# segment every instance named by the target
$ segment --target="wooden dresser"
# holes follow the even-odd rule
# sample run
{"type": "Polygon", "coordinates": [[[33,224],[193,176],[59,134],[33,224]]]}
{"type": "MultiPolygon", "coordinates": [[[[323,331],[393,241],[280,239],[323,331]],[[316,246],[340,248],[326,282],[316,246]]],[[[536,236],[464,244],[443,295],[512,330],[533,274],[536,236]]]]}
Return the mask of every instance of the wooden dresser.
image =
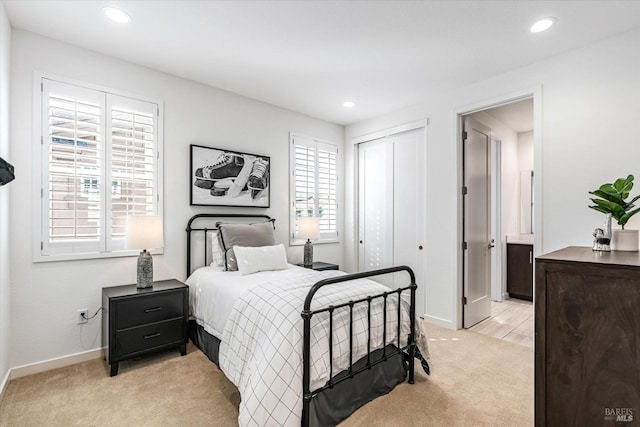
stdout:
{"type": "Polygon", "coordinates": [[[535,275],[535,426],[640,426],[640,252],[594,252],[588,247],[570,247],[536,258],[535,275]]]}

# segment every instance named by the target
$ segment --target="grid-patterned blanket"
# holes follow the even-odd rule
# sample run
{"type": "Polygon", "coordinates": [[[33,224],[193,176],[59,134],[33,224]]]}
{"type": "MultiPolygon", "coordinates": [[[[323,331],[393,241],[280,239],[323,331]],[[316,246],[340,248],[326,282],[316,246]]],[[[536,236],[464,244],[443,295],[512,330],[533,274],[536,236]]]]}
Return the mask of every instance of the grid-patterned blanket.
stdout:
{"type": "MultiPolygon", "coordinates": [[[[238,300],[226,325],[220,348],[220,367],[240,391],[239,426],[300,426],[302,406],[302,355],[303,323],[300,312],[306,296],[311,286],[317,281],[340,273],[333,271],[310,273],[294,279],[272,281],[250,291],[238,300]]],[[[349,367],[349,308],[334,311],[333,328],[333,361],[329,360],[328,330],[329,325],[327,312],[312,317],[311,355],[311,390],[323,385],[329,380],[329,364],[333,362],[333,375],[349,367]]],[[[359,280],[322,287],[315,296],[311,308],[316,309],[346,302],[389,291],[387,287],[369,280],[359,280]]],[[[355,305],[353,314],[354,348],[353,362],[364,356],[367,349],[367,303],[355,305]]],[[[383,331],[383,303],[381,298],[372,301],[371,328],[371,349],[381,348],[383,331]]],[[[387,303],[387,331],[386,344],[397,342],[397,296],[389,296],[387,303]]],[[[402,296],[401,345],[405,345],[409,329],[409,304],[402,296]]]]}

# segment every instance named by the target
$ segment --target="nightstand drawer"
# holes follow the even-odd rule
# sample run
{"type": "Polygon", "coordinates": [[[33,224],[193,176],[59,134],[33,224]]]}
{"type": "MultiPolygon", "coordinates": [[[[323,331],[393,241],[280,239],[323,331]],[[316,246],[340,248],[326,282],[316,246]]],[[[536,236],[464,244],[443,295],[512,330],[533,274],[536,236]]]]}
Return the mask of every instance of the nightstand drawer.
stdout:
{"type": "Polygon", "coordinates": [[[182,291],[177,292],[166,292],[155,295],[148,295],[143,298],[138,297],[117,302],[115,310],[119,313],[116,319],[116,330],[128,328],[180,317],[184,315],[183,299],[175,294],[179,293],[182,296],[182,291]]]}
{"type": "Polygon", "coordinates": [[[184,321],[181,317],[173,320],[165,321],[124,330],[117,332],[115,337],[116,355],[120,357],[141,351],[145,351],[153,348],[174,343],[178,343],[183,340],[183,333],[184,321]]]}

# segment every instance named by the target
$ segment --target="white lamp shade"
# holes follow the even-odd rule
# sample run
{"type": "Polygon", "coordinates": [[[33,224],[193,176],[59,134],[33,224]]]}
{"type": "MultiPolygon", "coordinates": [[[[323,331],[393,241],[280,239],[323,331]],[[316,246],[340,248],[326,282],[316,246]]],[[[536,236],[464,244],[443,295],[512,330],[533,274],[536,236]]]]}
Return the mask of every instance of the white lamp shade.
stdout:
{"type": "Polygon", "coordinates": [[[320,236],[319,217],[298,217],[298,237],[302,239],[318,239],[320,236]]]}
{"type": "Polygon", "coordinates": [[[127,216],[127,247],[133,249],[146,249],[159,248],[163,247],[163,229],[162,218],[159,216],[127,216]]]}

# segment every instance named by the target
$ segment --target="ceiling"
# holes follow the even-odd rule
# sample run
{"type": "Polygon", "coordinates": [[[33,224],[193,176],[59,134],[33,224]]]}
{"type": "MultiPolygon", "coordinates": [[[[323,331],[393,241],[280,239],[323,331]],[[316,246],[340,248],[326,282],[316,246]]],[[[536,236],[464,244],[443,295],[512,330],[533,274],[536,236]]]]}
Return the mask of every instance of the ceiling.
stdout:
{"type": "Polygon", "coordinates": [[[529,98],[524,100],[503,105],[486,110],[486,113],[503,123],[516,133],[532,131],[534,114],[533,107],[533,98],[529,98]]]}
{"type": "Polygon", "coordinates": [[[13,27],[29,31],[325,120],[344,125],[385,114],[426,100],[435,93],[476,82],[640,26],[640,1],[187,1],[55,1],[5,1],[4,5],[13,27]],[[101,14],[101,8],[108,5],[121,7],[133,20],[126,26],[109,21],[101,14]],[[546,32],[532,35],[528,29],[535,20],[547,16],[557,17],[557,24],[546,32]],[[345,100],[355,100],[356,107],[346,110],[342,105],[345,100]]]}

